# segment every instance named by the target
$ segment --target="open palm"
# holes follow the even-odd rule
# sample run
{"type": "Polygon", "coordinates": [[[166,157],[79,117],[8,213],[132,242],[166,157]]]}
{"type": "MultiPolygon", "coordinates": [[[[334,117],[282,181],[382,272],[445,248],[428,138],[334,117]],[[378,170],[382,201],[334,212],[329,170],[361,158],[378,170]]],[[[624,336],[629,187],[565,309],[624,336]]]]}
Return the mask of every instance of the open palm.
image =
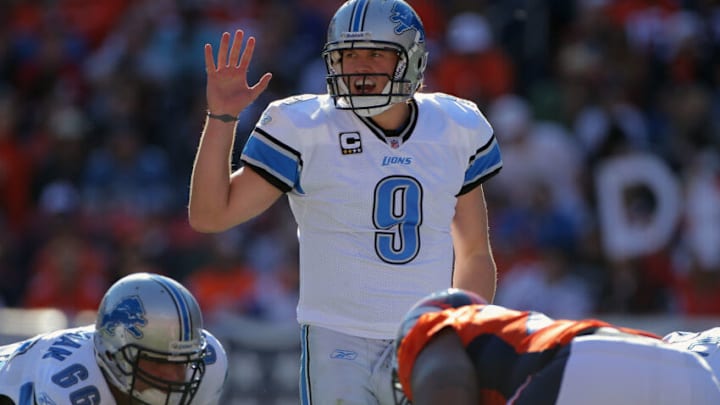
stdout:
{"type": "Polygon", "coordinates": [[[236,116],[257,98],[267,87],[272,76],[270,73],[265,73],[255,85],[249,85],[247,79],[248,68],[254,51],[255,43],[255,37],[249,36],[245,48],[242,47],[244,36],[244,31],[236,30],[231,46],[230,41],[230,33],[226,32],[222,34],[217,56],[217,65],[214,59],[212,45],[206,44],[204,50],[207,79],[207,85],[206,94],[209,111],[215,114],[228,114],[236,116]]]}

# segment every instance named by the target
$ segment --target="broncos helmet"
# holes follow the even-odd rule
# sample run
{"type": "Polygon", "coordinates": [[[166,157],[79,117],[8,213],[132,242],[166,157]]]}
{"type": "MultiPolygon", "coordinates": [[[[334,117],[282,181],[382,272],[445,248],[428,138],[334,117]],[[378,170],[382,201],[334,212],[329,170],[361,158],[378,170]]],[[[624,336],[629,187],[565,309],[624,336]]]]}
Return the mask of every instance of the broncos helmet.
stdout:
{"type": "Polygon", "coordinates": [[[101,369],[110,383],[130,397],[133,403],[153,404],[189,404],[197,391],[205,372],[204,360],[207,344],[202,331],[203,321],[200,308],[196,300],[186,288],[174,280],[164,276],[148,273],[134,273],[119,280],[109,288],[102,300],[97,315],[94,338],[95,354],[101,369]]]}
{"type": "Polygon", "coordinates": [[[456,288],[450,288],[432,293],[426,296],[417,302],[408,310],[401,323],[398,335],[394,343],[394,349],[392,379],[394,397],[396,405],[407,405],[411,402],[406,398],[398,377],[398,370],[397,353],[401,345],[403,340],[422,315],[426,313],[441,311],[450,308],[458,308],[469,305],[488,305],[487,301],[479,295],[470,291],[456,288]]]}
{"type": "Polygon", "coordinates": [[[328,72],[326,79],[329,93],[332,97],[337,108],[352,110],[363,116],[374,116],[388,109],[391,105],[409,100],[421,86],[427,63],[427,55],[424,28],[418,15],[404,0],[349,0],[339,8],[330,22],[327,34],[327,40],[322,53],[328,72]],[[377,49],[397,51],[398,59],[393,75],[381,93],[352,95],[348,85],[351,77],[367,79],[372,76],[389,76],[384,74],[351,75],[343,72],[342,66],[343,51],[351,49],[377,49]]]}

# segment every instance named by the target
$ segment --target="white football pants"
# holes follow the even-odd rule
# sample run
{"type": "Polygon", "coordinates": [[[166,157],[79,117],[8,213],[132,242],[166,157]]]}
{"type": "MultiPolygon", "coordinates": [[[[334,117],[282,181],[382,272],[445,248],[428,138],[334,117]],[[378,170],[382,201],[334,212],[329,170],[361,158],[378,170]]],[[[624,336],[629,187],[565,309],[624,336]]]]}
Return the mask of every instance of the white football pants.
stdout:
{"type": "Polygon", "coordinates": [[[392,386],[392,340],[370,339],[352,336],[315,326],[302,325],[301,336],[300,396],[302,405],[394,405],[392,386]]]}

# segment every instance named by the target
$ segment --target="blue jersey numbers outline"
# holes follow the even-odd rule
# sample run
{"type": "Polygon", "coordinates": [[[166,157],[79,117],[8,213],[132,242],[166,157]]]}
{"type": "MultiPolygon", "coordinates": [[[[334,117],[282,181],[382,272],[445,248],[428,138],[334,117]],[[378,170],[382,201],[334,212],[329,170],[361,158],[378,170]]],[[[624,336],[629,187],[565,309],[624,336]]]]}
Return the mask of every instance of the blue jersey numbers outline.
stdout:
{"type": "Polygon", "coordinates": [[[416,179],[406,176],[389,176],[379,181],[374,190],[373,223],[378,230],[375,234],[375,252],[381,260],[390,264],[405,264],[413,260],[420,251],[420,226],[422,222],[422,209],[423,191],[421,185],[416,179]]]}

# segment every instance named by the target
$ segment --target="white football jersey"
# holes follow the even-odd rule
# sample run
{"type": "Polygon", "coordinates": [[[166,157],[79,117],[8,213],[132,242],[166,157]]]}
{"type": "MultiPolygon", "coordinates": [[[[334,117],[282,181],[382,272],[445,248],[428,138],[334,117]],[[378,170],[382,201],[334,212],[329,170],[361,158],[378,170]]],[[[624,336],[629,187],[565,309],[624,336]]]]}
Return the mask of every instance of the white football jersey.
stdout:
{"type": "MultiPolygon", "coordinates": [[[[114,405],[115,400],[96,360],[93,341],[95,325],[89,325],[83,327],[68,329],[42,334],[20,342],[0,347],[0,395],[7,396],[19,405],[31,405],[91,404],[114,405]]],[[[206,372],[193,402],[199,404],[216,404],[220,398],[228,367],[226,354],[220,342],[209,332],[204,330],[208,345],[208,355],[206,359],[206,372]]]]}
{"type": "Polygon", "coordinates": [[[393,338],[405,311],[430,292],[449,287],[452,279],[453,252],[450,228],[458,196],[471,190],[499,171],[502,165],[499,149],[490,125],[474,103],[441,93],[418,94],[411,104],[411,116],[408,125],[395,136],[387,136],[370,120],[347,110],[337,110],[328,95],[303,95],[275,101],[264,111],[243,150],[242,161],[288,195],[290,206],[297,223],[300,248],[300,296],[297,310],[299,323],[321,326],[356,336],[381,339],[393,338]]]}
{"type": "Polygon", "coordinates": [[[706,360],[719,380],[720,380],[720,327],[715,327],[699,332],[675,331],[670,333],[663,337],[663,340],[674,347],[689,350],[698,354],[706,360]]]}

